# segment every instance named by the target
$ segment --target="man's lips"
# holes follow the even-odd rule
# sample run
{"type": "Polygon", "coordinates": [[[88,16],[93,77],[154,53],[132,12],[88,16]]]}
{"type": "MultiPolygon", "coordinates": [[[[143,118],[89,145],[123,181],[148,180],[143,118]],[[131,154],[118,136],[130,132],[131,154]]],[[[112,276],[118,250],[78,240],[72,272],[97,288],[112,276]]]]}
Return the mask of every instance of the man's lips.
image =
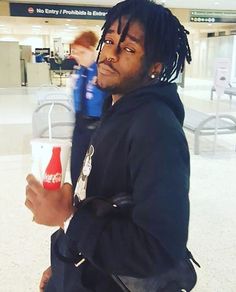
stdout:
{"type": "Polygon", "coordinates": [[[110,75],[118,73],[108,65],[104,64],[105,63],[100,63],[98,66],[98,70],[100,74],[105,75],[110,75]]]}

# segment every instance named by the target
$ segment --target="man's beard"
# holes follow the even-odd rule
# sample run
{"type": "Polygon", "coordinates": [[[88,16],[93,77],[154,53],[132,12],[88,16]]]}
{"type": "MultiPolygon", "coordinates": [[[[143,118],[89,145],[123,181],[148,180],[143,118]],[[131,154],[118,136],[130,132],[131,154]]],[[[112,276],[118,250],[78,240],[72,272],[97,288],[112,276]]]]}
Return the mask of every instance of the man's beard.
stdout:
{"type": "MultiPolygon", "coordinates": [[[[148,77],[148,70],[147,70],[143,60],[141,62],[141,69],[134,74],[130,76],[126,76],[125,80],[123,79],[119,81],[121,81],[120,83],[104,87],[100,86],[98,82],[97,81],[97,86],[99,89],[114,95],[119,94],[123,95],[142,87],[146,85],[149,78],[148,77]]],[[[109,66],[112,70],[116,71],[112,65],[113,64],[107,64],[107,61],[103,61],[98,64],[103,63],[104,63],[109,66]]]]}

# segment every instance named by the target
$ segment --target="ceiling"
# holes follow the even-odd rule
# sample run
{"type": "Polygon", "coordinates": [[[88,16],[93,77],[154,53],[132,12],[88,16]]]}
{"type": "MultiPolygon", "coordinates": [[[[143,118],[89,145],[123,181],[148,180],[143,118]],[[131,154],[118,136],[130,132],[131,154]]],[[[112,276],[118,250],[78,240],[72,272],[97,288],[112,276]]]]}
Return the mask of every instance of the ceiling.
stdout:
{"type": "MultiPolygon", "coordinates": [[[[156,0],[157,3],[163,4],[167,7],[174,8],[187,8],[204,9],[235,10],[236,10],[236,1],[234,0],[156,0]]],[[[14,1],[14,0],[10,2],[19,2],[26,3],[24,2],[33,3],[45,3],[70,4],[79,5],[104,6],[108,6],[106,7],[112,6],[121,1],[113,0],[67,0],[69,1],[64,0],[60,1],[61,0],[50,0],[46,1],[34,0],[26,1],[28,0],[18,0],[14,1]]]]}
{"type": "MultiPolygon", "coordinates": [[[[79,33],[79,31],[87,29],[90,26],[99,32],[103,21],[71,19],[47,18],[19,17],[14,17],[0,16],[0,35],[17,35],[21,34],[28,35],[46,35],[50,34],[54,37],[61,37],[67,40],[73,39],[75,35],[79,33]]],[[[170,8],[190,8],[222,10],[236,10],[236,0],[165,0],[160,0],[156,3],[160,3],[170,8]]],[[[99,6],[103,6],[107,7],[113,5],[120,1],[114,0],[70,0],[66,1],[54,0],[43,1],[37,0],[33,0],[29,1],[25,0],[12,0],[12,2],[31,3],[39,3],[66,4],[99,6]]],[[[230,24],[222,24],[188,23],[187,29],[191,31],[198,30],[201,32],[215,31],[225,29],[231,29],[236,30],[236,23],[230,24]]]]}

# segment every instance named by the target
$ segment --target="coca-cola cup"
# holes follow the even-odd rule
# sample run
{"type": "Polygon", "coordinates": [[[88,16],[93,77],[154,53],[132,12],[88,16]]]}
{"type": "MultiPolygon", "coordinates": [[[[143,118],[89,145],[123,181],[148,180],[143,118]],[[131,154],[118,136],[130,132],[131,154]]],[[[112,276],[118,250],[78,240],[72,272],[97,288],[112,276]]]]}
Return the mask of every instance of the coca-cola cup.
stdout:
{"type": "Polygon", "coordinates": [[[71,142],[63,140],[51,139],[53,140],[45,139],[35,139],[31,141],[32,151],[32,172],[36,178],[40,181],[45,189],[51,190],[55,190],[60,188],[64,182],[67,166],[71,150],[71,142]]]}

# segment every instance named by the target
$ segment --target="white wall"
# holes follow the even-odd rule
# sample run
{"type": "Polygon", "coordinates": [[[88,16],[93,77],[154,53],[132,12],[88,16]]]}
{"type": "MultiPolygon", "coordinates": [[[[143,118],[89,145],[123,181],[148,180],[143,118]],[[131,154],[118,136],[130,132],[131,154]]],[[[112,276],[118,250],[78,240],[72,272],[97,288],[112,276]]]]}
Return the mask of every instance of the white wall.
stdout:
{"type": "Polygon", "coordinates": [[[218,58],[229,58],[231,62],[232,66],[231,83],[236,82],[236,36],[231,35],[223,36],[209,37],[195,33],[189,39],[192,55],[192,62],[190,66],[186,66],[186,76],[188,77],[204,79],[213,80],[214,74],[214,70],[215,60],[218,58]]]}
{"type": "Polygon", "coordinates": [[[0,40],[0,65],[1,63],[0,70],[0,87],[17,87],[21,85],[21,80],[20,59],[20,50],[18,42],[1,42],[0,40]]]}
{"type": "Polygon", "coordinates": [[[23,35],[0,35],[0,41],[15,41],[19,42],[19,45],[28,45],[32,47],[32,51],[33,50],[38,47],[44,47],[45,39],[45,37],[43,36],[24,35],[23,35]]]}

